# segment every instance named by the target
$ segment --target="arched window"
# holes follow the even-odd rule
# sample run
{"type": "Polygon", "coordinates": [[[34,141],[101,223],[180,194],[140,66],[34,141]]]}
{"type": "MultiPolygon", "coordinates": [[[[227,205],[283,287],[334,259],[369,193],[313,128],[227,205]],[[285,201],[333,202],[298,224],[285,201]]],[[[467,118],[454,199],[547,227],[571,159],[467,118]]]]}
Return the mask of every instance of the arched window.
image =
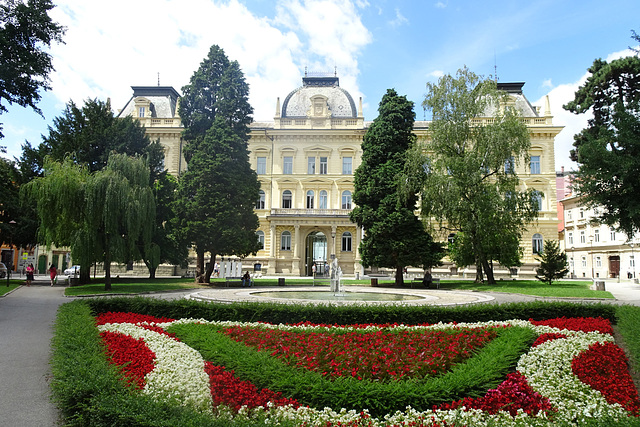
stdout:
{"type": "Polygon", "coordinates": [[[263,231],[259,230],[256,233],[257,239],[260,244],[262,249],[264,248],[265,238],[265,234],[263,231]]]}
{"type": "Polygon", "coordinates": [[[256,204],[256,209],[265,209],[265,192],[262,190],[260,190],[259,193],[259,198],[256,204]]]}
{"type": "Polygon", "coordinates": [[[543,237],[541,234],[537,233],[533,235],[532,242],[532,249],[534,254],[538,254],[542,253],[543,247],[543,237]]]}
{"type": "Polygon", "coordinates": [[[350,232],[344,232],[342,235],[342,251],[345,252],[351,252],[352,250],[352,236],[350,232]]]}
{"type": "Polygon", "coordinates": [[[351,192],[347,190],[342,193],[342,201],[341,208],[344,209],[351,209],[352,199],[351,192]]]}
{"type": "Polygon", "coordinates": [[[291,249],[291,233],[288,231],[283,231],[281,235],[281,250],[290,251],[291,249]]]}
{"type": "Polygon", "coordinates": [[[310,190],[306,192],[306,208],[309,209],[313,209],[314,207],[314,191],[310,190]]]}
{"type": "Polygon", "coordinates": [[[319,196],[319,209],[327,209],[328,204],[327,203],[327,191],[325,190],[321,190],[319,196]]]}
{"type": "Polygon", "coordinates": [[[290,190],[284,190],[282,194],[282,208],[286,209],[290,209],[292,206],[292,194],[290,190]]]}

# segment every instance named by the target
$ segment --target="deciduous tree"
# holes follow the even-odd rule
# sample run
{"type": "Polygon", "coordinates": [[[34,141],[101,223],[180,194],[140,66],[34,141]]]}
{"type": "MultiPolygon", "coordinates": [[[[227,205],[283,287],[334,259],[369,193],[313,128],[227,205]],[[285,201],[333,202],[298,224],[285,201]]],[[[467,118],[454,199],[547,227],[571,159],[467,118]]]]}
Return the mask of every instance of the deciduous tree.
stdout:
{"type": "Polygon", "coordinates": [[[431,138],[420,151],[414,151],[411,162],[423,165],[425,179],[422,194],[422,214],[428,220],[434,219],[446,233],[463,232],[463,253],[473,253],[475,263],[486,275],[489,283],[494,283],[493,260],[507,266],[519,265],[521,255],[518,243],[526,223],[537,217],[537,193],[531,190],[522,192],[519,188],[519,178],[512,170],[518,162],[527,161],[530,144],[528,132],[515,109],[504,108],[506,94],[498,90],[493,80],[481,78],[464,67],[454,76],[442,76],[436,84],[429,83],[423,106],[432,112],[433,120],[429,127],[431,138]],[[489,111],[494,120],[481,125],[474,124],[472,119],[489,116],[489,111]]]}
{"type": "MultiPolygon", "coordinates": [[[[51,0],[4,0],[0,6],[0,65],[0,114],[7,111],[7,107],[1,101],[5,101],[10,105],[15,103],[23,107],[30,107],[41,115],[40,109],[36,105],[41,98],[40,89],[49,90],[49,75],[53,70],[52,57],[48,50],[51,44],[62,42],[64,28],[50,19],[49,12],[54,6],[51,0]]],[[[4,136],[0,125],[0,139],[4,136]]]]}
{"type": "Polygon", "coordinates": [[[364,228],[365,234],[360,246],[362,261],[365,266],[372,266],[394,268],[396,284],[403,285],[403,268],[410,265],[428,268],[438,265],[443,255],[442,246],[434,242],[415,213],[418,198],[415,191],[408,190],[400,185],[407,158],[407,152],[415,143],[413,128],[415,117],[412,102],[397,94],[395,90],[389,88],[379,104],[379,114],[365,134],[362,145],[362,164],[355,170],[353,200],[356,205],[350,215],[351,220],[364,228]]]}

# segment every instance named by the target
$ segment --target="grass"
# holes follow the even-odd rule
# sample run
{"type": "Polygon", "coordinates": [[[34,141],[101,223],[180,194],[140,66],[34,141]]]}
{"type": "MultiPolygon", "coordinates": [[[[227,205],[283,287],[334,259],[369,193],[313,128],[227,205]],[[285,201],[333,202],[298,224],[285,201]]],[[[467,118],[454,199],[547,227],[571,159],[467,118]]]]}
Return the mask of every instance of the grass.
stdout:
{"type": "Polygon", "coordinates": [[[9,286],[7,286],[7,282],[6,278],[4,279],[0,279],[0,296],[2,296],[8,293],[17,288],[24,283],[24,280],[19,280],[11,279],[9,283],[9,286]]]}
{"type": "MultiPolygon", "coordinates": [[[[564,281],[556,282],[551,286],[541,282],[520,280],[498,281],[495,285],[483,284],[478,284],[468,280],[442,280],[440,289],[513,293],[544,297],[595,298],[614,299],[613,295],[607,291],[597,291],[589,289],[591,281],[564,281]]],[[[65,295],[69,296],[123,294],[134,294],[189,289],[201,289],[224,284],[224,279],[211,279],[211,284],[207,285],[196,284],[192,278],[157,278],[153,280],[146,278],[112,278],[112,288],[109,292],[104,290],[104,280],[99,278],[93,280],[91,284],[69,287],[65,288],[65,295]]],[[[308,286],[312,284],[311,279],[297,278],[285,278],[285,285],[290,286],[308,286]]],[[[278,278],[272,279],[256,279],[254,283],[256,287],[267,287],[278,286],[278,278]]],[[[345,286],[354,285],[366,286],[370,285],[370,280],[347,280],[342,281],[345,286]]],[[[378,286],[387,287],[394,287],[394,281],[380,281],[378,286]]],[[[0,295],[3,288],[0,281],[0,295]]]]}
{"type": "Polygon", "coordinates": [[[147,278],[130,278],[112,279],[111,290],[105,291],[103,278],[92,279],[92,283],[86,285],[67,287],[65,290],[65,296],[72,296],[112,294],[135,294],[189,289],[206,288],[207,286],[197,284],[193,279],[177,278],[157,278],[152,280],[147,278]]]}

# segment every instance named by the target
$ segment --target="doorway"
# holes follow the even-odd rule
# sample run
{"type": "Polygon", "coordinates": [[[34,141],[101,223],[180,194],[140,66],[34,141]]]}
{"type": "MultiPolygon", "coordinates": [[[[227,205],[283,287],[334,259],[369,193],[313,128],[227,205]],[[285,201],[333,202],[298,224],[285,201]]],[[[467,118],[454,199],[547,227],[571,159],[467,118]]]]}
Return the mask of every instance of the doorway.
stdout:
{"type": "Polygon", "coordinates": [[[609,268],[610,276],[611,278],[615,278],[619,277],[620,269],[620,256],[610,256],[609,259],[609,268]]]}
{"type": "Polygon", "coordinates": [[[305,276],[313,276],[313,266],[316,265],[316,275],[324,275],[328,274],[327,251],[327,239],[325,234],[318,231],[316,231],[309,234],[306,239],[305,252],[305,276]]]}

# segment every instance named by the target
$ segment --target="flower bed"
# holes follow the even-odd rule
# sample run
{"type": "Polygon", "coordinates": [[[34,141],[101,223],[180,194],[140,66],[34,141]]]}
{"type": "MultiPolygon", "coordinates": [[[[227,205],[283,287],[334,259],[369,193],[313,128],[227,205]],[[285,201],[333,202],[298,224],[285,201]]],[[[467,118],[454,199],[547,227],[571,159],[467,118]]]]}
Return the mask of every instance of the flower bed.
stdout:
{"type": "MultiPolygon", "coordinates": [[[[143,393],[175,399],[184,405],[220,416],[250,418],[260,415],[273,425],[285,420],[298,420],[298,425],[317,426],[420,426],[497,424],[506,425],[549,425],[578,423],[582,420],[605,420],[613,422],[638,414],[640,400],[627,372],[625,356],[613,342],[610,323],[603,319],[558,319],[542,322],[520,320],[466,324],[442,324],[413,326],[395,325],[357,325],[346,327],[326,325],[270,325],[254,323],[216,322],[188,319],[157,319],[127,314],[110,313],[98,317],[100,331],[128,335],[136,342],[141,338],[155,355],[154,368],[146,373],[140,385],[143,393]],[[431,409],[417,410],[410,407],[381,417],[371,417],[366,410],[346,410],[338,408],[313,409],[288,396],[257,387],[246,379],[237,378],[232,371],[204,359],[200,353],[164,330],[173,326],[197,324],[204,328],[215,328],[219,340],[224,340],[223,333],[254,346],[263,348],[279,360],[300,368],[316,370],[320,376],[341,378],[347,376],[351,384],[383,381],[394,385],[407,380],[410,385],[434,375],[443,376],[438,369],[456,370],[473,360],[483,347],[505,328],[525,328],[534,332],[538,339],[517,361],[516,372],[503,377],[503,382],[480,397],[460,397],[431,409]]],[[[141,351],[139,357],[129,351],[132,363],[137,357],[148,361],[150,353],[141,351]]],[[[214,348],[206,354],[217,354],[214,348]]]]}

